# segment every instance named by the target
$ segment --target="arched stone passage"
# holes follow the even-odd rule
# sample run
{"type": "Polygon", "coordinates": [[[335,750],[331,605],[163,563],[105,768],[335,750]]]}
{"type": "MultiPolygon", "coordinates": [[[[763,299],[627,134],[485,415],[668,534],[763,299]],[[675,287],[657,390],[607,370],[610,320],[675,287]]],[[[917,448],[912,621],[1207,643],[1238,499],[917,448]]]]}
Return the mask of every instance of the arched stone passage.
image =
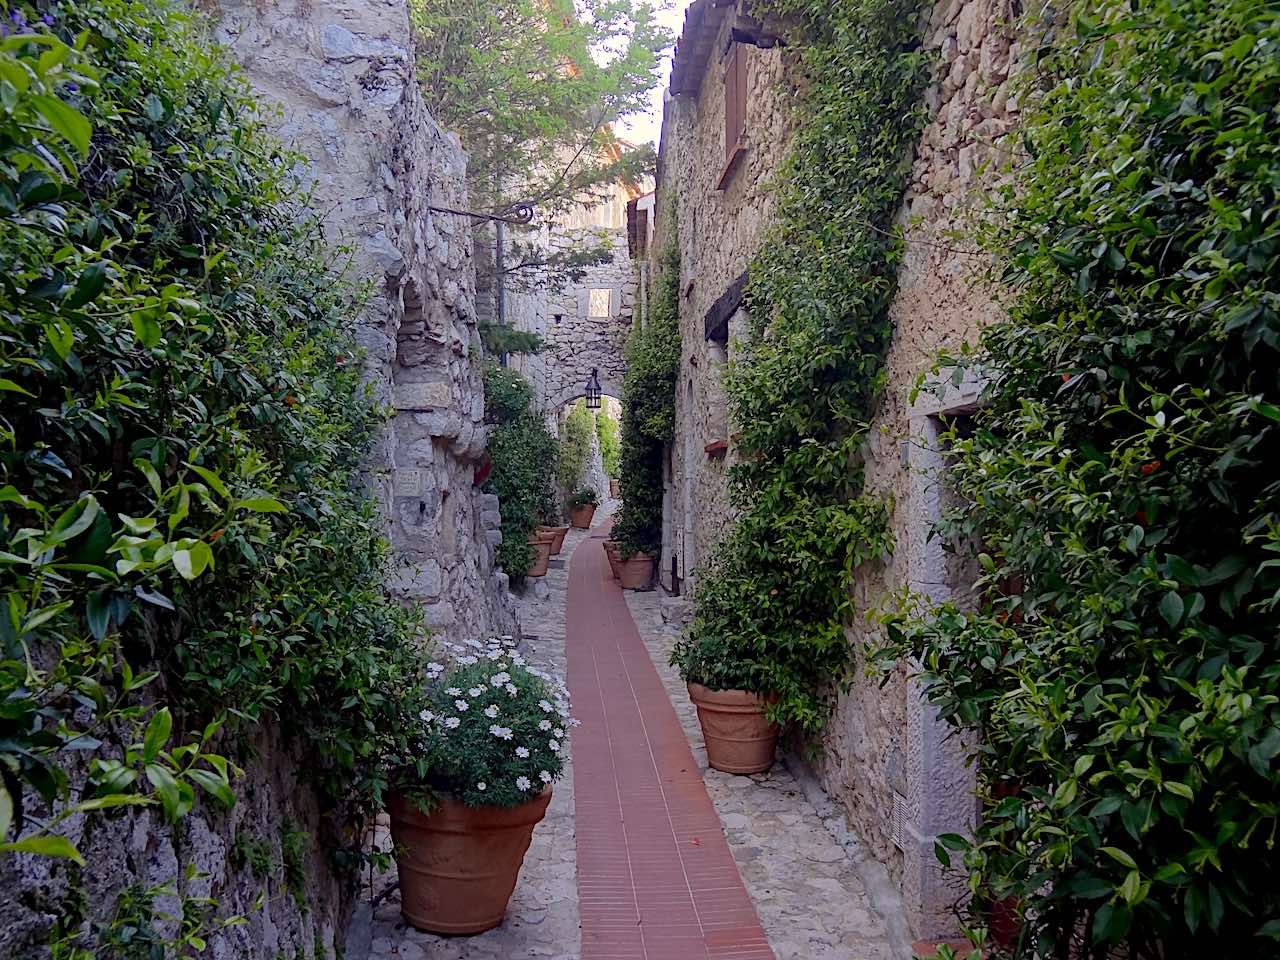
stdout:
{"type": "MultiPolygon", "coordinates": [[[[547,398],[545,402],[545,410],[549,413],[556,413],[566,405],[585,395],[586,377],[591,373],[588,367],[580,383],[568,384],[561,388],[559,392],[547,398]]],[[[602,396],[620,399],[622,395],[622,388],[621,377],[615,381],[606,379],[604,371],[600,371],[599,375],[602,396]]]]}
{"type": "Polygon", "coordinates": [[[592,370],[596,370],[604,394],[620,397],[625,366],[625,346],[634,319],[637,289],[635,274],[622,231],[613,231],[609,238],[613,245],[614,258],[611,262],[590,268],[579,284],[549,298],[543,334],[544,347],[541,356],[545,364],[541,395],[544,410],[553,410],[574,397],[583,394],[592,370]]]}

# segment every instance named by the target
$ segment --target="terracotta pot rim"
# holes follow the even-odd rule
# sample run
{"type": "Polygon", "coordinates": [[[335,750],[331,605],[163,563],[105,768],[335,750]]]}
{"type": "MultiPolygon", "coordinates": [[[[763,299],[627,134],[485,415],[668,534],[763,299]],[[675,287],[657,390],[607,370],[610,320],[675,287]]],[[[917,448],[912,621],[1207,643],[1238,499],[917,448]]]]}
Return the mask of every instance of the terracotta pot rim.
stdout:
{"type": "MultiPolygon", "coordinates": [[[[527,822],[538,822],[542,819],[553,793],[553,785],[547,785],[542,791],[529,797],[525,802],[512,807],[493,805],[474,807],[466,804],[452,795],[447,793],[438,795],[438,805],[428,814],[423,814],[400,791],[394,790],[389,793],[387,806],[388,812],[399,818],[424,820],[431,819],[435,824],[451,819],[484,820],[484,825],[470,825],[467,830],[504,829],[527,822]],[[528,814],[538,811],[535,818],[531,821],[528,814]]],[[[440,832],[462,832],[450,830],[440,832]]]]}
{"type": "Polygon", "coordinates": [[[714,690],[704,685],[688,680],[687,685],[689,697],[695,701],[726,706],[763,706],[778,702],[779,697],[777,693],[759,694],[739,689],[721,690],[714,690]]]}

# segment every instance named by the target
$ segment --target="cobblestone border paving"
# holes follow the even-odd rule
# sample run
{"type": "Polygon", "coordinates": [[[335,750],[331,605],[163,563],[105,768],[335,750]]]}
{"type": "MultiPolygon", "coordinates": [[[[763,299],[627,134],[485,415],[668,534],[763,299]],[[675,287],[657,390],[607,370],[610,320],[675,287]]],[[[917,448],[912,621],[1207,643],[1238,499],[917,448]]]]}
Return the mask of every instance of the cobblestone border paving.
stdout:
{"type": "Polygon", "coordinates": [[[872,904],[856,862],[830,830],[793,773],[781,761],[764,775],[734,776],[707,768],[701,728],[683,682],[667,661],[688,605],[655,592],[625,591],[628,606],[690,742],[742,876],[778,960],[891,960],[912,955],[903,929],[891,930],[872,904]]]}
{"type": "MultiPolygon", "coordinates": [[[[398,892],[388,896],[370,916],[368,891],[353,920],[348,955],[353,960],[505,960],[581,960],[576,864],[572,759],[570,754],[563,777],[557,784],[545,819],[537,826],[504,922],[497,928],[471,937],[443,937],[421,932],[406,924],[401,916],[398,892]]],[[[536,584],[530,581],[517,599],[523,636],[533,637],[521,647],[530,663],[563,675],[565,670],[565,613],[569,561],[575,549],[590,537],[591,531],[570,529],[557,560],[563,561],[536,584]]],[[[394,878],[393,872],[369,884],[374,896],[385,888],[394,878]]],[[[389,844],[384,821],[380,826],[379,844],[385,849],[389,844]]],[[[598,522],[612,513],[612,502],[597,511],[598,522]]]]}

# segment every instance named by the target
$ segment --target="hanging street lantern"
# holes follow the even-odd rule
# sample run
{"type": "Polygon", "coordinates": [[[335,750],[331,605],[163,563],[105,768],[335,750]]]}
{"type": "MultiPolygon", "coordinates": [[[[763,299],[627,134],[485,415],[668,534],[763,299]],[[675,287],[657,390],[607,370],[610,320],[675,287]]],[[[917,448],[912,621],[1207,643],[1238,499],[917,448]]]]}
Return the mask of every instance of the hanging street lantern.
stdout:
{"type": "Polygon", "coordinates": [[[592,368],[591,372],[586,385],[586,405],[589,410],[599,410],[601,407],[601,386],[598,376],[598,368],[592,368]]]}

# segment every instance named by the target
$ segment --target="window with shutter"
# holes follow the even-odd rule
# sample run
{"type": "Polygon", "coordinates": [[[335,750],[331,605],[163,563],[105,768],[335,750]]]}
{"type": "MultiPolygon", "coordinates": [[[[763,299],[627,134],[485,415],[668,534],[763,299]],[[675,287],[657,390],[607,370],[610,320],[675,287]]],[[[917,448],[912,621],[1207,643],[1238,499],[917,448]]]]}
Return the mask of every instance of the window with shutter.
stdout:
{"type": "Polygon", "coordinates": [[[744,53],[742,44],[734,43],[731,48],[725,72],[725,139],[726,159],[732,159],[741,143],[745,132],[747,85],[746,57],[744,53]]]}

